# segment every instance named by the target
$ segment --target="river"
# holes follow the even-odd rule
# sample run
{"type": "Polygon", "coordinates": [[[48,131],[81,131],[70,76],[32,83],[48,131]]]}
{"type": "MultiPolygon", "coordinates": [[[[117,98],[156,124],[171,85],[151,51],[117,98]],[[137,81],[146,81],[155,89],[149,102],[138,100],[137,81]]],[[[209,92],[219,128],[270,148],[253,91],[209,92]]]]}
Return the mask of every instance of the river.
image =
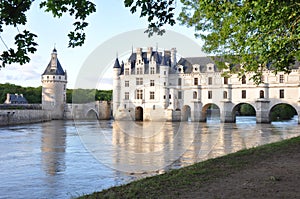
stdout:
{"type": "Polygon", "coordinates": [[[255,124],[255,117],[237,117],[237,124],[223,124],[216,120],[211,120],[206,123],[184,122],[146,122],[142,123],[130,122],[100,121],[54,121],[43,123],[5,127],[0,127],[0,198],[69,198],[78,196],[129,182],[147,176],[162,173],[169,169],[174,169],[189,165],[196,162],[234,152],[242,149],[282,140],[300,135],[298,122],[296,118],[286,122],[274,122],[270,124],[255,124]]]}

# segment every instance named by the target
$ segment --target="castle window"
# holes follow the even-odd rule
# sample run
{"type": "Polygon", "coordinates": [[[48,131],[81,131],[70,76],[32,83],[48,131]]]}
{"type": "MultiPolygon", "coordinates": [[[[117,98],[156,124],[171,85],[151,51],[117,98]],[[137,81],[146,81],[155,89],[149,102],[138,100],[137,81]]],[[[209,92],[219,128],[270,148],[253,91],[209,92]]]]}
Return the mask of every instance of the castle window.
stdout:
{"type": "Polygon", "coordinates": [[[242,99],[245,99],[246,97],[246,90],[242,90],[242,99]]]}
{"type": "Polygon", "coordinates": [[[198,78],[194,78],[194,85],[198,85],[198,78]]]}
{"type": "Polygon", "coordinates": [[[125,81],[125,87],[129,87],[129,81],[125,81]]]}
{"type": "Polygon", "coordinates": [[[136,78],[136,85],[143,85],[143,78],[136,78]]]}
{"type": "Polygon", "coordinates": [[[164,71],[164,75],[166,75],[166,71],[164,71]]]}
{"type": "Polygon", "coordinates": [[[155,110],[155,105],[153,105],[153,110],[155,110]]]}
{"type": "Polygon", "coordinates": [[[125,75],[129,75],[129,68],[125,68],[125,75]]]}
{"type": "Polygon", "coordinates": [[[136,90],[136,99],[143,99],[143,90],[136,90]]]}
{"type": "Polygon", "coordinates": [[[61,76],[59,76],[59,79],[61,79],[61,76]]]}
{"type": "Polygon", "coordinates": [[[193,99],[197,99],[197,92],[195,90],[193,93],[193,99]]]}
{"type": "Polygon", "coordinates": [[[182,99],[182,92],[180,91],[178,91],[178,99],[182,99]]]}
{"type": "Polygon", "coordinates": [[[164,82],[164,86],[166,86],[166,82],[164,82]]]}
{"type": "Polygon", "coordinates": [[[284,89],[280,89],[279,92],[279,96],[280,98],[284,98],[284,89]]]}
{"type": "Polygon", "coordinates": [[[227,91],[223,91],[223,99],[227,99],[228,96],[227,91]]]}
{"type": "Polygon", "coordinates": [[[284,83],[284,75],[280,75],[279,77],[279,81],[280,83],[284,83]]]}
{"type": "Polygon", "coordinates": [[[150,80],[150,86],[154,86],[155,85],[154,80],[150,80]]]}
{"type": "Polygon", "coordinates": [[[55,79],[55,76],[53,76],[53,79],[55,79]]]}
{"type": "Polygon", "coordinates": [[[150,74],[155,74],[155,68],[154,67],[150,67],[150,74]]]}
{"type": "Polygon", "coordinates": [[[212,77],[209,77],[208,80],[208,84],[211,85],[212,85],[212,77]]]}
{"type": "Polygon", "coordinates": [[[169,99],[171,99],[171,94],[169,94],[169,99]]]}
{"type": "Polygon", "coordinates": [[[224,77],[224,84],[227,85],[228,83],[228,77],[224,77]]]}
{"type": "Polygon", "coordinates": [[[150,94],[150,99],[153,100],[155,99],[155,93],[151,91],[150,94]]]}
{"type": "Polygon", "coordinates": [[[212,91],[208,91],[208,99],[212,99],[212,91]]]}
{"type": "Polygon", "coordinates": [[[143,74],[143,70],[142,72],[143,69],[140,67],[139,66],[136,70],[136,74],[143,74]]]}
{"type": "Polygon", "coordinates": [[[260,90],[260,98],[264,98],[264,91],[262,90],[260,90]]]}
{"type": "Polygon", "coordinates": [[[166,96],[164,94],[163,99],[166,99],[166,96]]]}
{"type": "Polygon", "coordinates": [[[66,90],[66,85],[64,83],[64,90],[66,90]]]}
{"type": "Polygon", "coordinates": [[[182,79],[180,78],[178,78],[178,84],[180,87],[182,83],[182,79]]]}
{"type": "Polygon", "coordinates": [[[124,95],[125,99],[125,100],[129,100],[129,92],[125,92],[125,97],[124,95]]]}
{"type": "Polygon", "coordinates": [[[47,79],[49,79],[49,76],[47,76],[47,79]]]}
{"type": "Polygon", "coordinates": [[[242,84],[246,84],[246,76],[244,74],[242,77],[242,84]]]}
{"type": "Polygon", "coordinates": [[[124,104],[124,109],[126,109],[126,104],[124,104]]]}

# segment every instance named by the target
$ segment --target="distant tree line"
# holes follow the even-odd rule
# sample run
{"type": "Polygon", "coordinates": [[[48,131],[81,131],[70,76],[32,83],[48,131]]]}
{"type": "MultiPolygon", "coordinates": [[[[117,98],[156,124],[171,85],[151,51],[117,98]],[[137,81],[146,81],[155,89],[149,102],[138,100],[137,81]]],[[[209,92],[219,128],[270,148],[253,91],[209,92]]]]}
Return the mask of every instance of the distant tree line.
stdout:
{"type": "MultiPolygon", "coordinates": [[[[67,103],[85,103],[95,101],[111,101],[112,99],[112,90],[107,90],[87,89],[67,89],[67,103]]],[[[27,100],[29,104],[41,104],[42,88],[41,86],[37,87],[23,87],[21,86],[8,83],[4,83],[6,84],[0,84],[0,103],[2,104],[4,103],[6,99],[7,93],[14,94],[23,94],[23,95],[27,100]]]]}
{"type": "Polygon", "coordinates": [[[24,87],[17,85],[6,83],[4,84],[0,84],[0,102],[2,105],[5,101],[7,96],[7,93],[14,94],[23,94],[23,96],[27,99],[28,103],[33,104],[40,104],[41,102],[41,98],[42,88],[41,86],[37,87],[24,87]]]}
{"type": "Polygon", "coordinates": [[[112,90],[106,90],[88,89],[84,89],[78,88],[80,89],[68,89],[67,92],[67,103],[86,103],[95,101],[111,101],[112,99],[112,90]]]}

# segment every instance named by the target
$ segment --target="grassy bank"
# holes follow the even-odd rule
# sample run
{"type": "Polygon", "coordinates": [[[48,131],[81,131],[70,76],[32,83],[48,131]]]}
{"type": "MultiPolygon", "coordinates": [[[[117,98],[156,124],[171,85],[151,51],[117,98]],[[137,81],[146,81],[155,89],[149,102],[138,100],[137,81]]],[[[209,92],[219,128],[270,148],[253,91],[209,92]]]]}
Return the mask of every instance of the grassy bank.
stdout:
{"type": "MultiPolygon", "coordinates": [[[[278,196],[278,190],[270,193],[269,189],[274,189],[278,186],[282,187],[285,182],[294,183],[290,180],[296,180],[298,185],[300,178],[291,179],[294,175],[298,176],[293,171],[299,165],[297,161],[299,160],[298,154],[300,151],[300,137],[290,139],[258,147],[240,151],[232,154],[198,163],[181,169],[171,171],[164,174],[139,180],[122,186],[112,188],[81,197],[79,198],[196,198],[205,198],[203,197],[198,197],[200,192],[204,194],[204,190],[218,190],[218,183],[225,187],[221,189],[226,189],[229,195],[234,193],[239,194],[246,194],[243,196],[256,196],[257,192],[269,191],[265,194],[259,193],[266,198],[272,198],[278,196]],[[242,182],[248,183],[246,188],[239,190],[239,187],[242,182]],[[290,164],[295,167],[288,168],[289,159],[294,159],[290,164]],[[268,167],[261,173],[257,172],[263,167],[268,167]],[[272,171],[275,168],[284,168],[272,171]],[[284,169],[288,170],[283,174],[284,169]],[[281,161],[284,166],[280,165],[281,161]],[[283,183],[277,185],[276,183],[283,183]],[[236,192],[232,190],[237,189],[236,192]],[[251,192],[251,186],[253,189],[251,192]]],[[[219,198],[219,196],[215,196],[213,192],[206,194],[212,198],[219,198]]],[[[223,190],[222,196],[226,196],[226,191],[223,190]]],[[[294,197],[295,195],[280,195],[282,196],[290,196],[294,197]]],[[[280,192],[283,194],[289,194],[292,190],[286,193],[280,192]]],[[[293,193],[297,195],[298,193],[293,193]]]]}

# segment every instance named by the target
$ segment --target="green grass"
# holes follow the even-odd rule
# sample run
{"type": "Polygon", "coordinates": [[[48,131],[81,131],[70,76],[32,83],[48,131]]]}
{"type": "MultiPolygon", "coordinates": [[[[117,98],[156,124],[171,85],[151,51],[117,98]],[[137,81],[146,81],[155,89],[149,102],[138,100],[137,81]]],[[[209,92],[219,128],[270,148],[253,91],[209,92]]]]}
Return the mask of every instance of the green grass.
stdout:
{"type": "MultiPolygon", "coordinates": [[[[221,157],[194,164],[190,166],[176,170],[172,170],[163,174],[143,179],[121,186],[115,187],[88,195],[78,197],[81,199],[106,198],[178,198],[182,193],[191,192],[202,186],[203,184],[214,180],[215,179],[224,177],[249,166],[254,165],[258,162],[271,157],[274,153],[278,154],[290,151],[294,151],[294,148],[300,146],[300,137],[290,139],[257,147],[243,150],[221,157]]],[[[276,180],[276,178],[271,177],[270,180],[276,180]]]]}

